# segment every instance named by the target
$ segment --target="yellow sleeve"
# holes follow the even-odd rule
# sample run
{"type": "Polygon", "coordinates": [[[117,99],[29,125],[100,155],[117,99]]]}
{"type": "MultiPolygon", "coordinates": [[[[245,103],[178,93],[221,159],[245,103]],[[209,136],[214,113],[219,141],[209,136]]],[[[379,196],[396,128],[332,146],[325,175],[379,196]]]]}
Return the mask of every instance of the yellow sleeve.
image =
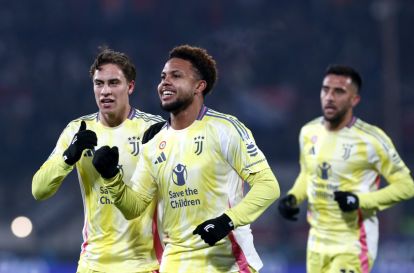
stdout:
{"type": "Polygon", "coordinates": [[[373,156],[373,163],[378,172],[383,176],[389,185],[375,192],[361,193],[358,194],[361,208],[366,209],[383,210],[394,205],[399,202],[412,198],[414,195],[414,183],[409,170],[397,152],[391,140],[381,129],[374,127],[373,129],[376,137],[372,142],[373,148],[375,151],[375,156],[373,156]]]}
{"type": "Polygon", "coordinates": [[[44,200],[54,195],[57,191],[61,185],[65,177],[73,170],[73,166],[71,166],[65,163],[62,158],[53,158],[47,160],[35,174],[32,181],[32,194],[36,200],[44,200]]]}
{"type": "Polygon", "coordinates": [[[133,190],[123,182],[121,171],[116,176],[110,179],[102,179],[113,201],[115,206],[119,209],[127,220],[130,220],[140,216],[151,202],[152,198],[146,198],[146,196],[141,194],[133,190]]]}
{"type": "Polygon", "coordinates": [[[251,188],[247,194],[239,204],[225,212],[232,220],[235,227],[246,225],[251,223],[257,219],[280,195],[280,188],[277,180],[270,168],[266,168],[261,171],[249,175],[246,180],[250,184],[251,188]]]}
{"type": "Polygon", "coordinates": [[[157,186],[150,174],[150,171],[145,163],[144,156],[141,154],[140,158],[131,180],[131,187],[127,185],[123,182],[123,175],[121,171],[114,177],[110,179],[102,179],[115,205],[122,213],[126,219],[130,220],[140,216],[143,213],[154,197],[157,191],[157,186]]]}
{"type": "Polygon", "coordinates": [[[307,184],[305,171],[301,171],[295,182],[293,187],[288,192],[288,194],[291,194],[295,196],[297,205],[301,204],[302,202],[306,200],[307,196],[307,184]]]}
{"type": "Polygon", "coordinates": [[[291,194],[295,196],[297,204],[298,205],[305,201],[307,197],[307,174],[305,166],[305,162],[303,150],[304,143],[303,142],[303,128],[300,133],[299,139],[300,153],[300,172],[298,176],[295,181],[294,186],[288,192],[288,194],[291,194]]]}
{"type": "Polygon", "coordinates": [[[65,177],[73,170],[74,166],[71,166],[65,163],[62,156],[64,151],[66,150],[73,136],[71,134],[70,123],[65,129],[60,136],[58,140],[55,148],[47,160],[35,174],[32,180],[32,194],[36,200],[44,200],[54,195],[57,191],[61,185],[65,177]]]}
{"type": "Polygon", "coordinates": [[[383,210],[396,204],[397,203],[414,197],[414,183],[412,178],[409,173],[403,172],[405,173],[399,173],[392,176],[387,179],[389,185],[379,190],[374,192],[364,193],[357,193],[361,208],[366,209],[383,210]]]}

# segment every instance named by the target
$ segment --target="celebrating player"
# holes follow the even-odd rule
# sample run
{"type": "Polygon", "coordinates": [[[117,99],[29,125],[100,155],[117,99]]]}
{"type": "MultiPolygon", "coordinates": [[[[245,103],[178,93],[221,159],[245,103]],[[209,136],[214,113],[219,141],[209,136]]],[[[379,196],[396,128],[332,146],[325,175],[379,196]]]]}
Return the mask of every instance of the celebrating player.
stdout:
{"type": "MultiPolygon", "coordinates": [[[[137,157],[140,152],[141,146],[140,142],[146,129],[157,122],[162,121],[161,117],[142,112],[130,106],[129,97],[134,90],[136,73],[135,66],[125,54],[108,49],[104,47],[94,61],[90,69],[96,101],[99,112],[81,117],[70,122],[64,130],[59,138],[55,148],[50,156],[33,177],[32,188],[33,196],[38,200],[44,200],[54,195],[61,185],[65,177],[76,167],[80,183],[84,207],[85,217],[83,232],[83,240],[77,273],[96,272],[153,272],[159,269],[159,265],[154,247],[154,237],[155,229],[150,228],[154,217],[156,202],[148,199],[149,206],[139,217],[128,222],[112,203],[111,199],[102,181],[101,175],[96,171],[92,164],[94,149],[104,145],[117,145],[119,152],[119,161],[125,181],[129,181],[137,162],[137,157]]],[[[112,170],[101,171],[103,177],[112,177],[112,170]]]]}
{"type": "Polygon", "coordinates": [[[170,112],[170,120],[153,139],[145,145],[132,179],[132,189],[121,181],[129,179],[120,172],[116,173],[117,159],[117,147],[105,147],[96,151],[93,162],[97,170],[104,175],[106,170],[113,170],[112,176],[106,176],[104,181],[113,198],[115,204],[128,219],[133,219],[144,211],[151,200],[156,197],[160,206],[160,219],[165,247],[159,272],[257,272],[263,265],[253,245],[253,239],[249,224],[262,214],[265,210],[280,194],[278,183],[263,153],[257,146],[250,131],[235,117],[212,110],[204,105],[204,98],[212,89],[216,80],[216,65],[212,57],[202,48],[185,45],[173,48],[162,71],[158,91],[162,108],[170,112]],[[243,197],[244,180],[252,187],[247,195],[243,197]]]}

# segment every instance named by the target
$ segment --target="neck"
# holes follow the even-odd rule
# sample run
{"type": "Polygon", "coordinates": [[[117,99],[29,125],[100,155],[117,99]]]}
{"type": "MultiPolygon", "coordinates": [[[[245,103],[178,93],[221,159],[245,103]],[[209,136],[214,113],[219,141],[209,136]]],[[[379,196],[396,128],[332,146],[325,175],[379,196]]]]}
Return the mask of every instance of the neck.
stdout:
{"type": "Polygon", "coordinates": [[[324,124],[325,128],[329,131],[338,131],[347,126],[350,124],[353,118],[353,114],[352,111],[349,111],[341,120],[331,121],[324,119],[324,124]]]}
{"type": "Polygon", "coordinates": [[[129,105],[120,113],[105,113],[99,112],[99,118],[102,124],[108,127],[117,127],[127,119],[129,115],[131,110],[131,106],[129,105]]]}
{"type": "Polygon", "coordinates": [[[196,120],[201,109],[203,105],[203,102],[195,101],[193,103],[184,109],[180,110],[179,111],[174,113],[172,111],[170,114],[170,119],[171,127],[176,130],[179,130],[184,129],[188,127],[196,120]]]}

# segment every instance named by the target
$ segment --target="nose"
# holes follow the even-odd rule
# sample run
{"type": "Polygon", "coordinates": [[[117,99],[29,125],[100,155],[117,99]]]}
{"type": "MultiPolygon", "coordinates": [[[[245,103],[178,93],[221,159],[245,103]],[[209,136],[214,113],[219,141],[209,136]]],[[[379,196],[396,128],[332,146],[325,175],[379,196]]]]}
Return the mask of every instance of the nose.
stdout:
{"type": "Polygon", "coordinates": [[[110,95],[111,93],[111,88],[106,84],[102,87],[101,92],[101,94],[105,96],[110,95]]]}
{"type": "Polygon", "coordinates": [[[325,94],[325,99],[328,100],[333,100],[334,98],[334,94],[333,90],[327,90],[325,94]]]}
{"type": "Polygon", "coordinates": [[[169,78],[167,76],[163,78],[162,77],[160,84],[162,85],[166,85],[170,84],[169,78]]]}

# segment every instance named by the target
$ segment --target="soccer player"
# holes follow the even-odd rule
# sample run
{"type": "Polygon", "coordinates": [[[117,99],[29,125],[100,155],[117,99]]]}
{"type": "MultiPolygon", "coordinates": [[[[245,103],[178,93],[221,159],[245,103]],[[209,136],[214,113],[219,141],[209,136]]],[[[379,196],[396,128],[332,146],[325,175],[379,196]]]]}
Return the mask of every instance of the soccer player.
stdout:
{"type": "Polygon", "coordinates": [[[310,121],[301,130],[299,138],[300,146],[300,173],[292,189],[279,202],[279,211],[286,219],[295,220],[299,210],[298,205],[308,199],[308,209],[307,218],[310,225],[307,249],[307,273],[366,273],[371,271],[377,253],[378,235],[378,221],[375,212],[383,210],[401,201],[414,197],[414,183],[409,171],[397,152],[388,136],[380,129],[361,120],[353,115],[353,108],[359,103],[362,81],[359,73],[349,66],[335,65],[327,68],[320,93],[323,116],[310,121]],[[386,179],[389,185],[380,189],[380,174],[386,179]]]}
{"type": "Polygon", "coordinates": [[[254,247],[250,225],[280,194],[279,185],[264,155],[255,142],[250,130],[235,117],[212,110],[204,105],[205,96],[212,90],[216,80],[216,65],[214,60],[203,48],[183,45],[172,49],[162,71],[158,91],[162,108],[170,113],[169,121],[154,138],[145,145],[132,179],[132,189],[125,182],[128,178],[121,172],[117,172],[117,147],[103,147],[95,152],[93,163],[97,170],[103,174],[107,170],[111,170],[112,176],[107,176],[104,180],[116,206],[120,209],[127,219],[132,219],[143,212],[154,197],[159,201],[161,227],[165,247],[159,272],[256,272],[262,267],[262,263],[254,247]],[[250,191],[243,197],[244,181],[251,186],[250,191]]]}
{"type": "MultiPolygon", "coordinates": [[[[96,102],[99,109],[97,113],[83,116],[70,122],[59,137],[57,144],[51,155],[33,177],[32,192],[36,200],[44,200],[54,195],[61,185],[65,177],[76,167],[79,179],[84,206],[85,218],[83,230],[83,239],[77,273],[92,272],[155,272],[159,267],[154,242],[156,230],[151,228],[155,213],[156,201],[148,200],[149,206],[139,217],[128,222],[114,205],[102,181],[101,175],[96,171],[92,164],[94,150],[104,145],[116,145],[119,150],[119,163],[127,182],[130,179],[137,162],[138,155],[141,151],[141,140],[145,130],[153,124],[162,121],[162,117],[151,115],[130,106],[129,97],[134,90],[136,73],[135,67],[127,55],[107,48],[102,48],[91,66],[90,70],[96,102]]],[[[102,177],[109,177],[111,173],[103,172],[102,177]]]]}

